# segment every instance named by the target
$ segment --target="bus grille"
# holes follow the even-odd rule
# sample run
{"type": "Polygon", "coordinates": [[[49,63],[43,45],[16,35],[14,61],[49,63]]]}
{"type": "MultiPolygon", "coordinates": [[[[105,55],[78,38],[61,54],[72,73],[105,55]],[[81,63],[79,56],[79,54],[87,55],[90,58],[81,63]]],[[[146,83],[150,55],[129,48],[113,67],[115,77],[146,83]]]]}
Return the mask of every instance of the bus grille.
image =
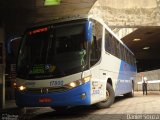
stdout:
{"type": "Polygon", "coordinates": [[[34,88],[30,89],[32,88],[26,90],[29,92],[34,93],[40,94],[38,93],[43,94],[56,92],[63,92],[69,90],[68,88],[64,87],[58,87],[56,88],[34,88]]]}

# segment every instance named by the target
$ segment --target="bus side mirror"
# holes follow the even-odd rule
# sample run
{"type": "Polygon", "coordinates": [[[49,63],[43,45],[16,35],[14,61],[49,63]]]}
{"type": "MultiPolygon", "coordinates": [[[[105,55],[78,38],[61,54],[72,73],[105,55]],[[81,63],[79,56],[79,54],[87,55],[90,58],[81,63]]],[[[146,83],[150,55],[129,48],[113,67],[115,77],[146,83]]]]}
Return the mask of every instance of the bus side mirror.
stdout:
{"type": "Polygon", "coordinates": [[[91,21],[87,21],[85,25],[85,40],[88,42],[92,41],[92,22],[91,21]]]}

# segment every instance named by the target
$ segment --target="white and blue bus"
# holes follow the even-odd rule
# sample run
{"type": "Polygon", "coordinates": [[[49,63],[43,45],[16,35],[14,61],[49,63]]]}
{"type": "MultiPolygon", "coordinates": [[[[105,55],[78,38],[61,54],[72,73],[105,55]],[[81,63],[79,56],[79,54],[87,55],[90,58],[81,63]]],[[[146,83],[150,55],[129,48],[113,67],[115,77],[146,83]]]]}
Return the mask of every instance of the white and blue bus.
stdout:
{"type": "Polygon", "coordinates": [[[64,108],[68,106],[90,105],[95,104],[99,108],[109,107],[114,101],[115,96],[124,95],[129,96],[133,96],[134,78],[135,78],[136,70],[135,59],[133,54],[127,47],[109,28],[101,19],[91,16],[86,16],[88,17],[73,19],[62,19],[50,22],[38,24],[27,30],[26,31],[21,42],[18,58],[17,67],[17,78],[15,82],[16,92],[16,102],[17,106],[21,108],[28,107],[51,107],[57,110],[60,108],[64,108]]]}

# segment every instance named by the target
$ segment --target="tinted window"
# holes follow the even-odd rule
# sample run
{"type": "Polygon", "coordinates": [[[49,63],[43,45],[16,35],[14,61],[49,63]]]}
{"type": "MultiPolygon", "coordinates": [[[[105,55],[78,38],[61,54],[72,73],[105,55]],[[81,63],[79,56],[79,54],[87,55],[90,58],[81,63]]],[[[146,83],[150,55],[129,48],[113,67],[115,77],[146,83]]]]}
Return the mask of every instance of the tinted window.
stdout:
{"type": "Polygon", "coordinates": [[[91,52],[90,65],[92,66],[98,62],[101,56],[101,50],[102,42],[102,38],[103,26],[99,23],[94,20],[92,21],[93,23],[93,39],[91,43],[91,52]]]}

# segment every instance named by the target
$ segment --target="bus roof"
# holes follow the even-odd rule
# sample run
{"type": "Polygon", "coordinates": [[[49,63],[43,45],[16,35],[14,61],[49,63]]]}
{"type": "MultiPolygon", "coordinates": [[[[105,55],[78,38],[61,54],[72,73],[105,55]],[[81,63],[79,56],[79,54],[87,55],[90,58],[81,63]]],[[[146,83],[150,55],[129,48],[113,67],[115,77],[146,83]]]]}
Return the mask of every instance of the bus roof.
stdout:
{"type": "Polygon", "coordinates": [[[35,27],[40,26],[52,24],[65,22],[79,20],[86,19],[87,21],[88,17],[87,15],[75,15],[77,16],[72,16],[57,18],[52,20],[39,22],[37,23],[32,23],[34,24],[30,27],[35,27]]]}

